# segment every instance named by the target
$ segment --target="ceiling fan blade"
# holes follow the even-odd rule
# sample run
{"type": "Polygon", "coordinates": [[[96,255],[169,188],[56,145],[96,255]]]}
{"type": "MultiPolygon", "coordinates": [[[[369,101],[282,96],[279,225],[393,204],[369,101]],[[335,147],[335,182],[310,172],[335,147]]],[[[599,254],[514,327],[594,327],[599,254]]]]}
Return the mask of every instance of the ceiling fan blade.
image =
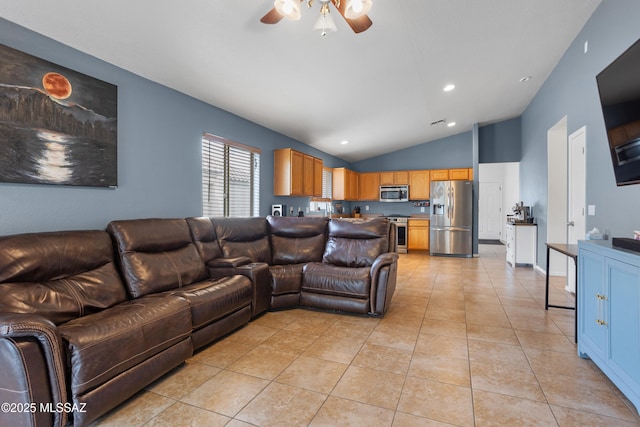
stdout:
{"type": "Polygon", "coordinates": [[[347,18],[344,14],[346,9],[346,0],[339,1],[339,7],[336,5],[337,1],[335,0],[331,0],[332,3],[355,33],[359,33],[367,30],[372,24],[371,20],[366,14],[358,18],[354,19],[347,18]]]}
{"type": "Polygon", "coordinates": [[[285,17],[279,13],[274,6],[267,14],[265,14],[260,20],[261,22],[265,24],[275,24],[282,20],[285,17]]]}

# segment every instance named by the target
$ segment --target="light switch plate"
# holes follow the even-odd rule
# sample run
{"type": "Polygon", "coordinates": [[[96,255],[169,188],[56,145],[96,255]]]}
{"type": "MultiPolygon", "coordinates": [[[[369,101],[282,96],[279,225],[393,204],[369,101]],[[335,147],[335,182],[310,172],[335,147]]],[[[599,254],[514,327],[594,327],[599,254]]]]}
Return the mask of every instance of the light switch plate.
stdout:
{"type": "Polygon", "coordinates": [[[588,205],[588,215],[591,216],[595,216],[596,205],[588,205]]]}

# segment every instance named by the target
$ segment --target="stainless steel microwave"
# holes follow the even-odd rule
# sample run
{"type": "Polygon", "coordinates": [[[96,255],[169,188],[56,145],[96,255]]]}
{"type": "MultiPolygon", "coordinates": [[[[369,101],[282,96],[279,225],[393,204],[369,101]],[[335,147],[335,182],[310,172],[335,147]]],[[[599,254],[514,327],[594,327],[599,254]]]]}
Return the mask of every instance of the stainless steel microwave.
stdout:
{"type": "Polygon", "coordinates": [[[386,185],[384,186],[380,186],[380,193],[379,202],[405,202],[409,201],[409,189],[408,185],[386,185]]]}

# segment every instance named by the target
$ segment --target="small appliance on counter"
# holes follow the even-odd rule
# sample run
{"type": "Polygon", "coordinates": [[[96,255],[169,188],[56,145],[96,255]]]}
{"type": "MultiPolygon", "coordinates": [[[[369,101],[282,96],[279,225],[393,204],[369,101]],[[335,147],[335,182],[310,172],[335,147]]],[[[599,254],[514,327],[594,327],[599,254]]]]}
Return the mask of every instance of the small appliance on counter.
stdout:
{"type": "Polygon", "coordinates": [[[531,216],[531,206],[524,206],[523,202],[521,201],[515,205],[511,210],[515,213],[512,215],[507,215],[507,221],[513,223],[533,223],[535,218],[531,216]]]}
{"type": "Polygon", "coordinates": [[[287,205],[281,204],[273,204],[272,207],[271,215],[274,216],[286,216],[287,214],[287,205]]]}

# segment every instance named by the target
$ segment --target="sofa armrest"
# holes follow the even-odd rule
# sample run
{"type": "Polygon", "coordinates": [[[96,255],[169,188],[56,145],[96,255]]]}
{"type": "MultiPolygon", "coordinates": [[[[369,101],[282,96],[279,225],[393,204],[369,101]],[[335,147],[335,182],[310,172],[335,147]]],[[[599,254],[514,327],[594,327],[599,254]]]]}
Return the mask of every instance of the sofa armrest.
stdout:
{"type": "MultiPolygon", "coordinates": [[[[242,275],[249,278],[252,282],[253,288],[252,311],[252,318],[254,318],[268,309],[270,305],[271,291],[269,276],[269,268],[268,264],[260,262],[252,262],[244,263],[244,259],[251,261],[248,257],[241,257],[226,260],[239,260],[240,264],[224,266],[222,262],[217,266],[213,266],[211,261],[207,265],[211,279],[218,279],[229,276],[236,275],[242,275]]],[[[217,259],[216,261],[224,259],[217,259]]]]}
{"type": "Polygon", "coordinates": [[[390,252],[381,254],[377,257],[371,267],[371,288],[370,293],[371,315],[378,316],[383,316],[389,307],[391,299],[395,290],[396,284],[398,254],[393,252],[390,252]]]}
{"type": "Polygon", "coordinates": [[[245,256],[233,258],[218,258],[211,260],[207,263],[207,267],[211,270],[211,268],[233,268],[249,264],[252,262],[250,258],[245,256]]]}
{"type": "MultiPolygon", "coordinates": [[[[50,382],[52,403],[55,407],[59,404],[67,404],[67,396],[64,363],[64,352],[60,335],[54,323],[40,316],[28,314],[8,313],[0,313],[0,339],[7,339],[17,341],[24,338],[36,339],[42,349],[50,382]]],[[[67,421],[67,415],[65,411],[54,412],[54,426],[64,426],[67,421]]]]}

